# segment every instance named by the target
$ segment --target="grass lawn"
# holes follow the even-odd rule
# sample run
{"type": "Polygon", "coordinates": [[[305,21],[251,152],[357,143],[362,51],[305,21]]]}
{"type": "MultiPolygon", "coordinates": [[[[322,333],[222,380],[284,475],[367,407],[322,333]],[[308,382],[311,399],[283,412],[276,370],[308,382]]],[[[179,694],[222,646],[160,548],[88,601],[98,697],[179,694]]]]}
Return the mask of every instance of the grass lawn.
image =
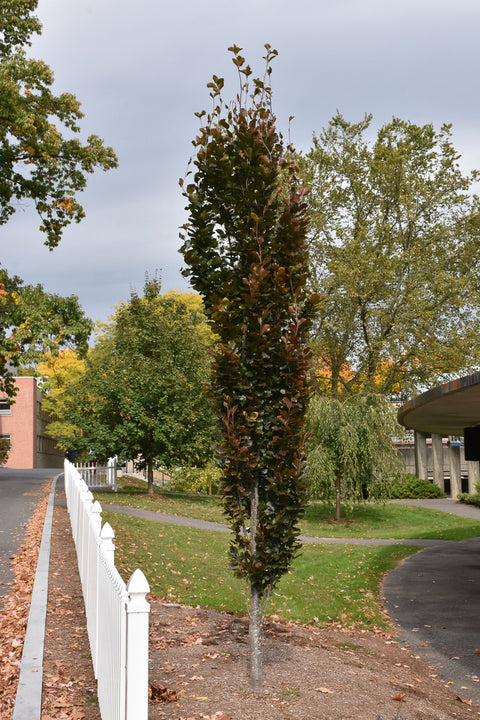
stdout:
{"type": "Polygon", "coordinates": [[[209,497],[197,495],[191,495],[175,494],[160,490],[158,487],[154,487],[154,495],[151,499],[146,492],[146,483],[135,479],[130,480],[118,479],[118,493],[109,491],[103,492],[94,492],[94,496],[101,504],[110,503],[144,509],[157,511],[216,522],[226,522],[225,518],[222,513],[222,507],[221,500],[217,497],[209,497]]]}
{"type": "MultiPolygon", "coordinates": [[[[333,510],[320,502],[309,505],[300,524],[302,534],[315,537],[362,538],[416,538],[420,539],[433,538],[457,540],[480,535],[480,521],[463,518],[447,513],[425,509],[420,507],[391,504],[383,505],[365,505],[355,508],[348,518],[339,524],[332,520],[333,510]]],[[[149,498],[146,493],[146,485],[140,481],[128,481],[120,479],[119,484],[119,492],[115,494],[110,492],[95,493],[95,497],[102,504],[111,503],[213,521],[227,523],[222,513],[222,506],[220,498],[191,495],[177,495],[155,488],[154,498],[149,498]]]]}
{"type": "MultiPolygon", "coordinates": [[[[125,581],[138,566],[144,571],[154,595],[184,604],[205,607],[242,614],[246,611],[243,582],[233,577],[227,558],[228,534],[164,524],[112,513],[106,507],[102,517],[115,529],[116,563],[125,581]]],[[[324,625],[334,623],[368,629],[389,627],[381,611],[379,599],[379,584],[383,574],[405,557],[415,552],[416,548],[396,546],[334,546],[324,545],[305,545],[290,571],[281,581],[270,599],[269,612],[283,618],[309,624],[324,625]]]]}

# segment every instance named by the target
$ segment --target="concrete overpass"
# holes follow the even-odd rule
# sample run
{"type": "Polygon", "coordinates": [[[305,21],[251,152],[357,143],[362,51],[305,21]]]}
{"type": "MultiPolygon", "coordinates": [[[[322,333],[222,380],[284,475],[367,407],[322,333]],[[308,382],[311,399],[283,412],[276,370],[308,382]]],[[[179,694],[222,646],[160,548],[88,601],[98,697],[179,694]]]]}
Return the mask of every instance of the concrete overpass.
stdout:
{"type": "MultiPolygon", "coordinates": [[[[403,405],[398,412],[398,420],[404,426],[415,431],[415,446],[416,468],[418,477],[426,478],[428,473],[427,456],[427,438],[432,437],[433,475],[434,482],[443,488],[444,463],[444,454],[443,437],[463,437],[465,428],[480,426],[480,372],[473,374],[451,381],[425,392],[403,405]]],[[[461,456],[462,448],[458,443],[450,442],[448,447],[451,493],[454,498],[461,490],[461,456]]],[[[479,462],[467,461],[469,491],[473,492],[475,483],[480,479],[479,462]]]]}

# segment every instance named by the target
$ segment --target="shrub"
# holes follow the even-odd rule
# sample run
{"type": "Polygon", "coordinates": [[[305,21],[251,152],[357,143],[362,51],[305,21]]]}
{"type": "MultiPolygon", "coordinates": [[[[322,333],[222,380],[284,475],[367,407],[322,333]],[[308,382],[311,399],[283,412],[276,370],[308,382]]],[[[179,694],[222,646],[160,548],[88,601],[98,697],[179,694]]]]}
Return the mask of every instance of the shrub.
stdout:
{"type": "Polygon", "coordinates": [[[219,468],[212,466],[198,467],[187,467],[176,469],[170,472],[171,480],[168,486],[169,488],[178,492],[189,492],[201,494],[217,494],[219,491],[219,487],[221,476],[221,472],[219,468]]]}
{"type": "Polygon", "coordinates": [[[478,488],[476,487],[477,492],[473,494],[469,493],[460,493],[457,497],[458,501],[463,503],[480,507],[480,495],[478,492],[478,488]]]}
{"type": "Polygon", "coordinates": [[[4,438],[0,438],[0,465],[6,462],[11,447],[10,442],[8,439],[4,438]]]}
{"type": "Polygon", "coordinates": [[[445,493],[436,485],[429,480],[417,478],[414,474],[406,474],[401,478],[393,482],[391,486],[390,493],[392,499],[415,499],[442,498],[446,497],[445,493]]]}

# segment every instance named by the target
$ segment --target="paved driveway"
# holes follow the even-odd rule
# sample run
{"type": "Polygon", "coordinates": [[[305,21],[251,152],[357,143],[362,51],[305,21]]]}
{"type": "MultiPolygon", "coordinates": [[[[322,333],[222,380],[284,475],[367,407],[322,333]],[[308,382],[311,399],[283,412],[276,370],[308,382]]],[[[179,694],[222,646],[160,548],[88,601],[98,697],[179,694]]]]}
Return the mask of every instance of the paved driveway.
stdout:
{"type": "Polygon", "coordinates": [[[42,494],[42,488],[46,481],[56,476],[62,470],[58,469],[14,470],[6,468],[0,468],[0,596],[5,595],[9,589],[8,584],[13,578],[13,573],[9,563],[13,555],[17,553],[24,539],[28,522],[42,494]]]}
{"type": "MultiPolygon", "coordinates": [[[[383,589],[387,609],[393,621],[399,626],[400,636],[423,661],[434,666],[443,680],[451,683],[460,696],[480,703],[480,537],[459,541],[444,542],[426,548],[405,560],[385,577],[383,589]]],[[[480,520],[480,509],[460,504],[451,499],[428,501],[402,501],[406,504],[416,504],[480,520]]]]}

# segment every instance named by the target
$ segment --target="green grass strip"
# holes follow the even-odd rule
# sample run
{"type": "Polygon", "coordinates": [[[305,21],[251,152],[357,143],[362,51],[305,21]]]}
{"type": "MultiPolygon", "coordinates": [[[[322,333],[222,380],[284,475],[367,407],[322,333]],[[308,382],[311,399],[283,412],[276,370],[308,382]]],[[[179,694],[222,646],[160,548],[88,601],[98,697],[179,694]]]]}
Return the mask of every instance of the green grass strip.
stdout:
{"type": "MultiPolygon", "coordinates": [[[[480,521],[460,517],[452,514],[414,506],[392,504],[380,505],[372,504],[358,506],[339,524],[332,520],[333,509],[321,503],[313,503],[307,507],[305,515],[300,524],[302,534],[320,538],[411,539],[438,539],[459,540],[480,535],[480,521]]],[[[150,499],[146,493],[146,485],[140,481],[131,481],[121,480],[119,484],[120,489],[118,493],[105,492],[94,494],[101,504],[110,503],[167,513],[211,521],[227,523],[222,511],[222,504],[220,498],[191,495],[177,495],[155,488],[155,495],[150,499]]]]}
{"type": "MultiPolygon", "coordinates": [[[[231,612],[241,615],[245,614],[244,583],[233,576],[227,560],[228,534],[164,524],[109,512],[105,508],[102,519],[111,523],[116,535],[116,563],[125,581],[138,566],[145,572],[153,595],[173,602],[231,612]]],[[[383,575],[403,558],[415,552],[416,548],[397,546],[336,546],[321,544],[304,546],[300,556],[272,594],[268,612],[283,619],[321,626],[333,623],[372,630],[390,628],[380,606],[379,584],[383,575]]]]}

